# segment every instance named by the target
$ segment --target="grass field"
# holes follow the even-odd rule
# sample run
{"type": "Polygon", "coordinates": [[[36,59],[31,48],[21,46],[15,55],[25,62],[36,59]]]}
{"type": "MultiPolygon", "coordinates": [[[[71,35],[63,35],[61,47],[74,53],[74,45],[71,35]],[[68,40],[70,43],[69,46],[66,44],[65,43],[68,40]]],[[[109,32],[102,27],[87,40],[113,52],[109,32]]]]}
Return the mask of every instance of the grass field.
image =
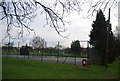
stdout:
{"type": "Polygon", "coordinates": [[[70,65],[64,64],[50,63],[34,61],[20,60],[8,58],[3,58],[3,79],[117,79],[118,77],[118,62],[114,62],[114,63],[109,65],[108,69],[105,71],[103,66],[100,66],[94,65],[86,67],[70,65]]]}
{"type": "MultiPolygon", "coordinates": [[[[67,57],[68,55],[60,55],[56,54],[44,53],[38,53],[30,52],[30,55],[39,55],[50,56],[54,56],[67,57]]],[[[9,52],[10,51],[2,51],[2,54],[5,55],[9,54],[10,55],[18,55],[16,54],[20,55],[20,53],[16,51],[11,52],[13,51],[9,52]]],[[[81,56],[69,55],[70,58],[71,57],[84,58],[88,58],[88,56],[81,56]]]]}

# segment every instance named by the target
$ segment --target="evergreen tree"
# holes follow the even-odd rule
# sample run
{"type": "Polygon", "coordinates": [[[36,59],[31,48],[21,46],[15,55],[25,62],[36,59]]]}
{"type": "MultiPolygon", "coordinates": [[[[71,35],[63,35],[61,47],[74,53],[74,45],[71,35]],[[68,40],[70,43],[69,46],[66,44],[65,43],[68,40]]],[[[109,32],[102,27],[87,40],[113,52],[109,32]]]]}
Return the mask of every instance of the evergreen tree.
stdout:
{"type": "Polygon", "coordinates": [[[79,41],[80,40],[76,40],[72,42],[71,45],[71,50],[72,54],[79,55],[80,55],[80,49],[81,49],[79,41]]]}
{"type": "Polygon", "coordinates": [[[107,63],[109,63],[113,62],[114,58],[113,60],[114,56],[113,53],[114,41],[114,37],[112,32],[111,25],[108,19],[107,21],[106,21],[102,11],[100,9],[97,13],[96,19],[97,20],[93,21],[92,27],[93,27],[90,33],[90,44],[94,46],[94,48],[98,50],[99,53],[102,60],[101,65],[106,65],[106,60],[107,58],[107,63]],[[107,50],[107,54],[106,56],[106,52],[107,50]],[[107,45],[107,49],[106,47],[107,45]]]}

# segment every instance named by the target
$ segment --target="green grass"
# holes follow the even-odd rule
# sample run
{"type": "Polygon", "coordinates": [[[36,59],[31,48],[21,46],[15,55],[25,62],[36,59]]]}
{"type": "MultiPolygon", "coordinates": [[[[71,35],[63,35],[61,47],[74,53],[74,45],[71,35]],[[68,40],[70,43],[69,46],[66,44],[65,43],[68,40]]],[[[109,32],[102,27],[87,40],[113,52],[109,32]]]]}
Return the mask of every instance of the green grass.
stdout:
{"type": "Polygon", "coordinates": [[[3,58],[3,79],[116,79],[118,76],[118,62],[114,62],[114,63],[109,65],[108,69],[105,71],[104,72],[104,68],[105,67],[101,66],[94,65],[86,67],[78,66],[63,64],[52,63],[42,62],[34,61],[20,60],[8,58],[3,58]]]}
{"type": "MultiPolygon", "coordinates": [[[[67,57],[68,55],[60,55],[56,54],[44,53],[38,53],[30,52],[30,55],[38,55],[51,56],[56,56],[63,57],[67,57]]],[[[12,52],[6,51],[2,51],[2,54],[5,55],[9,54],[10,55],[18,55],[16,54],[20,55],[20,53],[16,51],[10,51],[12,52]]],[[[69,55],[70,58],[71,57],[84,58],[89,58],[86,56],[79,56],[73,55],[69,55]]]]}
{"type": "Polygon", "coordinates": [[[15,55],[20,54],[16,51],[10,51],[12,52],[6,51],[2,51],[2,54],[5,55],[9,54],[10,55],[15,55]]]}

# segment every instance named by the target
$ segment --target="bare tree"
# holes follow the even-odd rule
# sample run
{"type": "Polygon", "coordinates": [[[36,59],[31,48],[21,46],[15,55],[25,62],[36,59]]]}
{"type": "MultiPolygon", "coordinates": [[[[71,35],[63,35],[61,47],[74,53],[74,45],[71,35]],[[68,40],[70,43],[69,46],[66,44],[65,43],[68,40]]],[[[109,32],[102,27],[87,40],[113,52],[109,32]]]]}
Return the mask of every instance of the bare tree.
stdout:
{"type": "Polygon", "coordinates": [[[33,48],[36,49],[40,50],[41,49],[47,47],[47,42],[42,38],[38,36],[36,37],[34,37],[31,42],[33,48]]]}
{"type": "Polygon", "coordinates": [[[95,0],[95,2],[92,1],[92,0],[87,3],[91,6],[90,7],[87,12],[90,14],[87,16],[94,16],[92,15],[100,9],[104,12],[105,10],[109,10],[108,9],[113,7],[114,8],[117,6],[119,1],[117,0],[95,0]]]}
{"type": "Polygon", "coordinates": [[[61,45],[57,45],[53,48],[62,50],[63,48],[63,46],[61,45]]]}
{"type": "MultiPolygon", "coordinates": [[[[61,32],[65,32],[66,30],[65,25],[66,21],[64,20],[65,16],[69,14],[71,11],[75,11],[78,12],[82,11],[82,6],[85,4],[87,4],[91,7],[87,10],[89,14],[89,16],[92,16],[99,8],[103,8],[104,10],[105,11],[107,7],[115,7],[117,5],[118,1],[119,0],[94,0],[96,1],[95,3],[91,0],[53,0],[50,2],[44,2],[47,0],[36,1],[38,0],[25,0],[27,1],[21,0],[1,0],[0,3],[0,20],[4,20],[6,22],[7,28],[7,33],[5,37],[12,37],[10,33],[11,32],[13,27],[16,27],[21,30],[18,31],[18,37],[22,37],[24,32],[24,29],[27,29],[30,34],[30,31],[34,31],[35,30],[29,27],[29,23],[31,22],[32,18],[33,18],[37,15],[36,12],[37,11],[39,7],[43,9],[42,14],[43,12],[46,16],[47,24],[48,24],[57,31],[57,33],[62,37],[61,32]]],[[[65,37],[64,35],[63,37],[65,37]]]]}

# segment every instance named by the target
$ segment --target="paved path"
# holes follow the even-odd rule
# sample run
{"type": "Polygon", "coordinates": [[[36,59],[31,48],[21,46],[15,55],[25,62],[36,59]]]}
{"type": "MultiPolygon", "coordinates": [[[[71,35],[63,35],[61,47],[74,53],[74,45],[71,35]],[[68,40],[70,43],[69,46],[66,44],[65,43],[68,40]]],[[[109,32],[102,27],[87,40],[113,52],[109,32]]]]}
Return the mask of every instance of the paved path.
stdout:
{"type": "Polygon", "coordinates": [[[76,58],[76,59],[73,57],[67,57],[67,60],[66,57],[62,57],[52,56],[38,56],[40,55],[35,56],[29,55],[30,56],[26,55],[2,55],[2,57],[14,58],[19,59],[28,60],[41,61],[46,62],[59,63],[63,63],[64,61],[64,64],[69,64],[77,65],[81,65],[82,64],[82,60],[85,59],[87,60],[87,58],[76,58]],[[76,64],[75,63],[76,60],[76,64]],[[65,59],[66,59],[66,60],[65,61],[65,59]]]}

